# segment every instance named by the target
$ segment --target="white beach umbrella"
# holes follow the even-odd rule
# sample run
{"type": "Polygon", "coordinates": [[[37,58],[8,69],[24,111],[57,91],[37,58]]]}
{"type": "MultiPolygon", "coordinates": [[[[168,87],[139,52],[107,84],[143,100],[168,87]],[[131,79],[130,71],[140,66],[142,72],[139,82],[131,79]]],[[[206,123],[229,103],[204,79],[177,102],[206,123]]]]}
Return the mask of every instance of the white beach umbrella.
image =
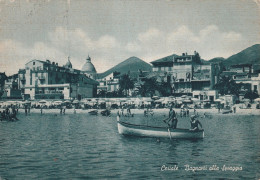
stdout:
{"type": "Polygon", "coordinates": [[[260,98],[257,98],[253,101],[260,102],[260,98]]]}
{"type": "Polygon", "coordinates": [[[39,103],[44,104],[48,102],[45,100],[40,100],[39,103]]]}
{"type": "Polygon", "coordinates": [[[71,103],[76,104],[80,102],[76,99],[71,103]]]}

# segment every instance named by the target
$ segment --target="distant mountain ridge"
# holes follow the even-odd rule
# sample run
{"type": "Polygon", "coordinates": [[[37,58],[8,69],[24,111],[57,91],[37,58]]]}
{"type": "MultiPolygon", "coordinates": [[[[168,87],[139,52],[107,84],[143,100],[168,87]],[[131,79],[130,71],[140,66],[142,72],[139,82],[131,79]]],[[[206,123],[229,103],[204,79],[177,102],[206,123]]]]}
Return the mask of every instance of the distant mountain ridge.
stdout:
{"type": "MultiPolygon", "coordinates": [[[[252,46],[245,49],[238,53],[231,56],[226,59],[222,57],[216,57],[212,59],[208,60],[201,59],[203,64],[216,63],[223,62],[224,66],[229,66],[237,64],[251,64],[253,65],[260,64],[260,44],[256,44],[252,46]]],[[[98,73],[98,79],[101,79],[112,73],[116,71],[121,73],[122,74],[128,73],[130,71],[131,75],[135,77],[138,73],[139,68],[143,71],[152,71],[152,65],[149,64],[137,57],[134,57],[134,56],[129,58],[108,70],[102,73],[98,73]]],[[[179,56],[175,54],[172,54],[172,55],[164,57],[160,59],[155,60],[158,61],[163,61],[161,62],[171,61],[173,57],[179,56]]]]}
{"type": "Polygon", "coordinates": [[[133,74],[137,74],[139,69],[143,71],[150,71],[152,70],[152,66],[148,63],[144,61],[137,57],[133,56],[125,60],[117,65],[102,73],[100,73],[96,76],[98,76],[98,79],[102,79],[108,75],[116,71],[122,73],[120,74],[124,74],[130,72],[132,76],[136,76],[133,74]]]}
{"type": "Polygon", "coordinates": [[[251,64],[253,65],[260,64],[260,44],[256,44],[252,46],[245,49],[238,53],[231,56],[226,59],[222,57],[217,57],[210,60],[207,62],[213,63],[220,62],[224,62],[222,63],[226,66],[229,66],[237,64],[251,64]]]}

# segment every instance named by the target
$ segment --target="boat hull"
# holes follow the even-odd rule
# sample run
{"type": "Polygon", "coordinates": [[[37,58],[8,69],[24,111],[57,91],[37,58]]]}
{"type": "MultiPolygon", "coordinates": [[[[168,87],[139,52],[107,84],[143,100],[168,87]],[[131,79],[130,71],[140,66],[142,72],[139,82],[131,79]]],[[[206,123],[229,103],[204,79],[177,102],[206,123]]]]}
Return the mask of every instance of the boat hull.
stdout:
{"type": "Polygon", "coordinates": [[[118,117],[118,123],[117,121],[118,126],[118,130],[119,134],[132,136],[149,137],[164,138],[183,139],[200,139],[204,138],[204,130],[192,131],[194,130],[184,129],[173,129],[165,127],[156,127],[137,125],[131,124],[123,122],[120,121],[118,117]]]}

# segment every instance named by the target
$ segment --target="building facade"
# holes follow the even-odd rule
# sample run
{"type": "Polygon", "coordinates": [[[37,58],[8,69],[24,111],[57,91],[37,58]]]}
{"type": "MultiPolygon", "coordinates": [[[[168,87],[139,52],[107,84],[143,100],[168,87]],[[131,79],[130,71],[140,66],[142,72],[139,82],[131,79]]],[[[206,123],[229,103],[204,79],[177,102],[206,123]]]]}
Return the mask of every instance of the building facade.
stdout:
{"type": "MultiPolygon", "coordinates": [[[[193,55],[189,55],[186,53],[184,53],[180,56],[174,55],[168,56],[158,60],[151,62],[153,66],[153,73],[155,72],[165,81],[170,82],[173,90],[173,94],[177,96],[182,95],[192,95],[193,91],[204,93],[204,92],[209,90],[213,91],[212,89],[215,83],[217,83],[218,77],[218,66],[215,64],[203,64],[200,58],[199,53],[195,51],[193,55]]],[[[214,95],[214,100],[216,97],[214,95]]],[[[215,94],[217,93],[212,93],[215,94]]]]}
{"type": "Polygon", "coordinates": [[[113,72],[101,79],[98,79],[99,83],[98,90],[98,92],[102,90],[107,91],[105,92],[109,92],[118,91],[120,87],[119,81],[120,79],[120,73],[116,72],[113,72]]]}
{"type": "Polygon", "coordinates": [[[18,87],[18,74],[14,74],[14,75],[7,77],[4,84],[4,89],[3,93],[2,98],[9,99],[20,99],[22,98],[21,94],[21,90],[18,87]]]}
{"type": "Polygon", "coordinates": [[[225,71],[220,75],[224,76],[228,76],[232,78],[237,84],[241,84],[241,90],[240,88],[241,96],[243,96],[246,92],[251,91],[257,93],[259,96],[260,92],[260,73],[254,70],[252,64],[236,64],[238,65],[234,65],[230,66],[229,70],[225,71]]]}
{"type": "Polygon", "coordinates": [[[32,60],[25,64],[25,69],[19,70],[18,77],[18,87],[21,91],[24,98],[39,99],[65,99],[78,98],[95,97],[96,93],[98,82],[88,77],[83,73],[79,70],[73,69],[69,59],[65,66],[59,66],[58,63],[52,62],[48,60],[44,61],[38,60],[32,60]]]}

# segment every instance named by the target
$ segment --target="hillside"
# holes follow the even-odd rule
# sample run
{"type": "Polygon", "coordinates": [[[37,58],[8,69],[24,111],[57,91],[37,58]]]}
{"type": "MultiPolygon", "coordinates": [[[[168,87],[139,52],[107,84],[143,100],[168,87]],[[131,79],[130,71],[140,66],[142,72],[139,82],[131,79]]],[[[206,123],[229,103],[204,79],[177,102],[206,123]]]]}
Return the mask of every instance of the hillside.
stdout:
{"type": "Polygon", "coordinates": [[[98,74],[98,78],[101,79],[112,73],[116,71],[121,73],[122,74],[128,73],[130,70],[131,75],[134,76],[137,74],[139,69],[143,71],[150,71],[152,70],[152,66],[151,65],[136,57],[131,57],[129,58],[115,66],[108,70],[102,73],[100,73],[98,74]]]}
{"type": "Polygon", "coordinates": [[[231,56],[225,60],[223,61],[224,65],[228,66],[236,64],[259,64],[260,62],[260,44],[256,44],[238,53],[231,56]]]}
{"type": "Polygon", "coordinates": [[[221,62],[225,60],[225,58],[221,57],[217,57],[212,59],[211,59],[207,62],[213,63],[217,63],[221,62]]]}

